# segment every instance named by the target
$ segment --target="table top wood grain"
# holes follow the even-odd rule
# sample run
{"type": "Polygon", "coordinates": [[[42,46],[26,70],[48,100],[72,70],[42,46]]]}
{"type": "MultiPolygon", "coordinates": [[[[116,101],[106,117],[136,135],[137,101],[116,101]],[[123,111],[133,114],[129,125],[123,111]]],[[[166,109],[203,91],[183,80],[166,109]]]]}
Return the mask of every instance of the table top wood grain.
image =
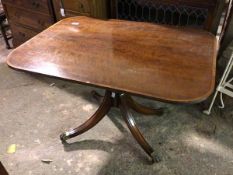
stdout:
{"type": "Polygon", "coordinates": [[[215,36],[205,30],[166,26],[147,23],[116,20],[110,20],[106,21],[85,17],[73,17],[61,21],[50,27],[13,51],[8,57],[7,62],[9,66],[18,69],[66,79],[113,90],[126,92],[162,100],[174,102],[182,102],[186,103],[202,101],[210,95],[214,88],[217,50],[217,41],[215,36]]]}

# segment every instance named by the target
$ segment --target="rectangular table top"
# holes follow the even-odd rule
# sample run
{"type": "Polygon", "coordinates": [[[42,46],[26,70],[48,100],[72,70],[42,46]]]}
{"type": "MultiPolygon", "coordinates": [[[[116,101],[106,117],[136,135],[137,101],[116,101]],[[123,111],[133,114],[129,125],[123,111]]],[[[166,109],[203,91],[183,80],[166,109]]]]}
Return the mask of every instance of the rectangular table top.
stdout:
{"type": "Polygon", "coordinates": [[[217,50],[217,41],[215,36],[203,30],[151,24],[147,23],[116,20],[110,20],[106,21],[85,17],[74,17],[60,21],[14,50],[8,57],[7,61],[8,65],[14,68],[71,80],[114,90],[121,91],[174,102],[197,102],[205,99],[210,95],[214,88],[217,50]]]}

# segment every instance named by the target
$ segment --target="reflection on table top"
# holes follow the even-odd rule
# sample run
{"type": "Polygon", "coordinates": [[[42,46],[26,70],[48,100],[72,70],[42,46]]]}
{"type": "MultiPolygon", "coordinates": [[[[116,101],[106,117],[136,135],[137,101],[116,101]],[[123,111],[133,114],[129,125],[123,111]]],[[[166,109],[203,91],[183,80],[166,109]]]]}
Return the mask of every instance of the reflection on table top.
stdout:
{"type": "Polygon", "coordinates": [[[176,102],[194,102],[203,100],[208,97],[214,88],[217,50],[217,42],[215,36],[203,30],[173,27],[139,22],[135,22],[116,20],[103,21],[86,17],[75,17],[63,20],[49,28],[14,50],[8,57],[8,64],[14,68],[57,77],[110,89],[128,92],[158,99],[176,102]]]}

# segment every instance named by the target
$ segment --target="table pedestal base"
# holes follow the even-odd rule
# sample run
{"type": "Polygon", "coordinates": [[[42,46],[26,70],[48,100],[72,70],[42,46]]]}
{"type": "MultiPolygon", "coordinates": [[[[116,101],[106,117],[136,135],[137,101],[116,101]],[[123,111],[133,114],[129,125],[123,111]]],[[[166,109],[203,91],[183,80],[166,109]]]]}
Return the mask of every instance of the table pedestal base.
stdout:
{"type": "Polygon", "coordinates": [[[132,114],[130,111],[130,108],[136,111],[137,112],[148,115],[154,114],[158,115],[162,115],[163,113],[163,109],[152,109],[141,105],[135,102],[128,94],[122,93],[115,93],[110,91],[106,91],[105,96],[102,96],[95,92],[93,92],[93,96],[99,101],[101,101],[101,105],[91,118],[90,118],[84,123],[78,127],[62,134],[60,136],[61,140],[64,142],[69,139],[77,136],[87,131],[96,125],[109,111],[112,107],[116,107],[119,108],[126,123],[132,134],[138,143],[151,159],[154,163],[156,160],[156,162],[160,161],[160,159],[152,154],[154,151],[152,147],[150,146],[141,133],[136,124],[132,114]]]}

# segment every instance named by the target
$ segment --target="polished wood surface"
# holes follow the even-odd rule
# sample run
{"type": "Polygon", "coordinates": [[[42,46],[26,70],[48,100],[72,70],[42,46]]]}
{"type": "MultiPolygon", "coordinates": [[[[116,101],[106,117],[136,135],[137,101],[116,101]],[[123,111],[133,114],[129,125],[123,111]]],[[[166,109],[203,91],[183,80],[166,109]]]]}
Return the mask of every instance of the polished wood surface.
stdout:
{"type": "Polygon", "coordinates": [[[217,49],[217,42],[215,36],[203,30],[157,25],[146,23],[134,22],[115,20],[104,21],[85,17],[75,17],[62,20],[14,50],[9,56],[7,62],[11,67],[24,70],[76,81],[82,83],[99,86],[104,88],[136,94],[163,100],[175,102],[198,102],[207,98],[211,93],[214,87],[217,49]]]}
{"type": "Polygon", "coordinates": [[[13,38],[13,43],[14,47],[16,47],[28,40],[45,29],[51,25],[55,23],[55,17],[52,5],[52,0],[1,0],[7,16],[10,26],[13,38]]]}

